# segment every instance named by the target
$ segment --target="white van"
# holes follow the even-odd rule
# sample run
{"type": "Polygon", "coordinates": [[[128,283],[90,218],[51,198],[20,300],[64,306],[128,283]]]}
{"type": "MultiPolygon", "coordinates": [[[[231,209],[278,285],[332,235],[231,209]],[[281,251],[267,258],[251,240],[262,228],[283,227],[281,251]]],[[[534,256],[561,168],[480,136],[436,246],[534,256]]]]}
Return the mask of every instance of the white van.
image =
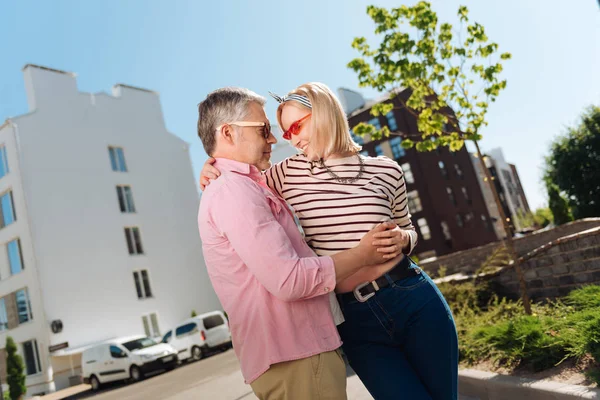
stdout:
{"type": "Polygon", "coordinates": [[[208,313],[196,316],[184,321],[171,330],[166,333],[163,338],[163,343],[168,343],[176,349],[180,360],[198,360],[204,357],[209,350],[218,349],[227,349],[231,347],[231,335],[228,322],[223,312],[218,311],[208,313]]]}
{"type": "Polygon", "coordinates": [[[175,368],[178,362],[177,352],[172,346],[162,343],[158,343],[153,339],[143,336],[135,336],[115,339],[103,342],[86,349],[82,355],[82,374],[84,382],[90,384],[95,392],[102,384],[113,381],[130,379],[135,382],[141,380],[146,373],[161,370],[171,370],[175,368]]]}

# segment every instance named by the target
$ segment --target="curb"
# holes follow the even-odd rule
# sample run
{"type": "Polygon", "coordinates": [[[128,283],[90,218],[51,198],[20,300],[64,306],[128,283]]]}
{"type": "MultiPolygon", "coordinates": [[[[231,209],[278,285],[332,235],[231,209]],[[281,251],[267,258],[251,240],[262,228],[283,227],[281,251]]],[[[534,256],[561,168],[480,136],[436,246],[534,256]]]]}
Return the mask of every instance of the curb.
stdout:
{"type": "Polygon", "coordinates": [[[517,400],[551,400],[600,399],[600,389],[583,386],[573,385],[552,381],[528,379],[475,370],[463,369],[459,371],[459,391],[461,395],[473,400],[500,400],[504,399],[517,400]]]}

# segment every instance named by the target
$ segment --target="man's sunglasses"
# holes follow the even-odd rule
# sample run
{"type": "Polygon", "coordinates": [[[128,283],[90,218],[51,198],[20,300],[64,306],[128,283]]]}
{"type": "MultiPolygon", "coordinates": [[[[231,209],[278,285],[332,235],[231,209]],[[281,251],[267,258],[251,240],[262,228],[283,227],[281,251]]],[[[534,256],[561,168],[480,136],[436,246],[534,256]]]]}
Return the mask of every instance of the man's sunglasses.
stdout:
{"type": "Polygon", "coordinates": [[[271,133],[271,127],[269,123],[263,122],[236,121],[235,122],[227,123],[221,125],[216,128],[216,130],[221,130],[221,128],[225,125],[234,125],[242,127],[261,127],[265,129],[261,129],[261,133],[264,138],[264,139],[268,139],[270,137],[271,133]]]}
{"type": "Polygon", "coordinates": [[[291,124],[289,128],[283,133],[283,138],[286,140],[290,140],[293,134],[294,135],[298,135],[300,132],[301,128],[301,124],[310,117],[311,117],[312,114],[307,114],[307,115],[291,124]]]}

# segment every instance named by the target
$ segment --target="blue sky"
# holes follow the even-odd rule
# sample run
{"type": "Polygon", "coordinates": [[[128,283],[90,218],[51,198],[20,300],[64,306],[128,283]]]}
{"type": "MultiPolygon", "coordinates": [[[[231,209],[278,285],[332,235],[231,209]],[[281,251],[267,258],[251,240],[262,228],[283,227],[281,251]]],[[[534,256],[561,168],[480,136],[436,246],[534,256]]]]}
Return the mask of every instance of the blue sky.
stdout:
{"type": "MultiPolygon", "coordinates": [[[[373,25],[365,12],[367,4],[391,7],[399,5],[398,1],[319,0],[289,1],[266,0],[244,1],[223,0],[219,2],[174,0],[80,1],[55,0],[44,2],[0,0],[0,107],[0,120],[27,112],[21,68],[29,62],[78,73],[79,90],[88,92],[109,91],[114,83],[124,83],[160,91],[167,128],[191,144],[196,176],[206,156],[195,133],[196,105],[214,88],[231,85],[246,86],[263,95],[270,91],[283,93],[306,81],[322,81],[334,89],[341,86],[358,90],[356,75],[345,66],[357,54],[349,47],[355,35],[373,38],[373,25]]],[[[484,25],[490,38],[500,44],[500,50],[512,52],[514,58],[506,64],[504,73],[509,85],[491,108],[482,146],[485,150],[501,145],[507,159],[516,164],[532,207],[545,203],[545,194],[540,181],[540,168],[550,140],[572,124],[586,105],[600,103],[600,9],[597,0],[529,0],[479,1],[433,0],[433,6],[442,20],[453,22],[460,3],[469,6],[472,19],[484,25]]],[[[368,97],[378,96],[371,90],[361,90],[368,97]]],[[[273,115],[274,105],[270,101],[267,114],[273,115]]]]}

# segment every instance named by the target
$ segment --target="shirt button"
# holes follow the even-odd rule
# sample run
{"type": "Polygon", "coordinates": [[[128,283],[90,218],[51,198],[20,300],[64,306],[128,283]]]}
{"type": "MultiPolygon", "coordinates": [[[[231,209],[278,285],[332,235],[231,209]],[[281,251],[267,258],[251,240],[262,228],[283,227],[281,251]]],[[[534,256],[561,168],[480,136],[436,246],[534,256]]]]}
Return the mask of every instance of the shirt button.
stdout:
{"type": "Polygon", "coordinates": [[[325,287],[324,290],[325,292],[329,292],[330,291],[329,287],[325,287]]]}

